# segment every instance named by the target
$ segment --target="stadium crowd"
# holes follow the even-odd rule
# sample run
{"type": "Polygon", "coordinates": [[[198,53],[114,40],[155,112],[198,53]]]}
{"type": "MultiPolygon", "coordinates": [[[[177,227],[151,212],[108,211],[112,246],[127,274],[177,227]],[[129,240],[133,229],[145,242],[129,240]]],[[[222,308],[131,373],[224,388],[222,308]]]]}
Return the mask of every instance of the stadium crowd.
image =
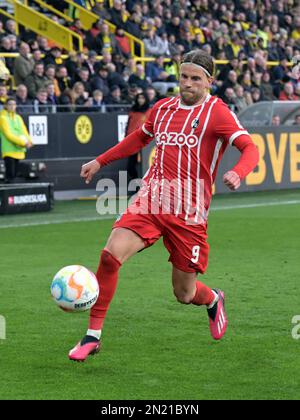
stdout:
{"type": "MultiPolygon", "coordinates": [[[[192,49],[199,48],[208,52],[217,60],[225,60],[229,63],[217,65],[215,81],[211,92],[221,97],[234,111],[239,112],[257,101],[278,99],[285,101],[300,99],[300,80],[290,65],[294,57],[300,54],[300,11],[295,0],[221,0],[217,2],[209,0],[156,0],[150,1],[114,0],[111,8],[109,2],[98,0],[92,1],[76,0],[78,4],[91,9],[99,15],[99,19],[89,31],[85,31],[75,13],[70,28],[84,38],[84,52],[69,53],[66,59],[62,58],[64,52],[50,41],[26,29],[17,34],[14,20],[0,21],[0,53],[20,53],[19,58],[0,58],[0,107],[13,92],[20,112],[92,111],[109,112],[130,108],[138,94],[145,92],[151,106],[159,97],[178,93],[179,62],[183,54],[192,49]],[[146,56],[156,58],[145,65],[132,57],[129,41],[124,32],[131,34],[144,42],[146,56]],[[111,32],[105,18],[117,26],[115,34],[111,32]],[[268,60],[279,62],[274,66],[267,65],[268,60]],[[12,92],[11,75],[14,79],[14,91],[12,92]]],[[[48,0],[49,4],[61,9],[63,2],[48,0]]]]}

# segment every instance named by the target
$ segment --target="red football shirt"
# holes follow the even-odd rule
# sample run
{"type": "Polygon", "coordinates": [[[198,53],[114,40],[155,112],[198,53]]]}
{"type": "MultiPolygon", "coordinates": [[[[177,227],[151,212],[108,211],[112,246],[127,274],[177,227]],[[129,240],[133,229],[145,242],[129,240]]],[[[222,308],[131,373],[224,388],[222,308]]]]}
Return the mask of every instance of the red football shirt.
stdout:
{"type": "Polygon", "coordinates": [[[167,98],[157,102],[153,108],[149,118],[143,126],[143,132],[156,141],[156,150],[154,162],[144,178],[145,183],[139,194],[140,198],[146,198],[147,203],[152,203],[151,212],[157,212],[172,213],[192,223],[206,223],[212,196],[212,189],[216,176],[219,163],[228,145],[232,145],[235,139],[242,135],[250,135],[239,122],[236,116],[221,99],[208,94],[203,104],[196,106],[186,106],[181,103],[180,97],[167,98]]]}

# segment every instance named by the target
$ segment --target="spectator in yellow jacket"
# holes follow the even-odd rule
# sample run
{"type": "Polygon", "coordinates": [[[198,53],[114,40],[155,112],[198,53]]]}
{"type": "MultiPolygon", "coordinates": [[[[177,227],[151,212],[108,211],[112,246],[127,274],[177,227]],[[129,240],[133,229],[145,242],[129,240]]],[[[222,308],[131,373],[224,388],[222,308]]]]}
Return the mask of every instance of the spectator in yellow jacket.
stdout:
{"type": "Polygon", "coordinates": [[[25,159],[26,151],[33,146],[32,140],[21,116],[16,111],[16,102],[14,98],[8,98],[4,109],[0,114],[0,132],[2,155],[5,163],[6,177],[6,181],[9,183],[13,182],[17,175],[18,171],[19,161],[25,159]]]}
{"type": "Polygon", "coordinates": [[[10,77],[10,73],[7,67],[6,68],[5,60],[2,58],[0,58],[0,80],[6,82],[8,81],[10,77]]]}

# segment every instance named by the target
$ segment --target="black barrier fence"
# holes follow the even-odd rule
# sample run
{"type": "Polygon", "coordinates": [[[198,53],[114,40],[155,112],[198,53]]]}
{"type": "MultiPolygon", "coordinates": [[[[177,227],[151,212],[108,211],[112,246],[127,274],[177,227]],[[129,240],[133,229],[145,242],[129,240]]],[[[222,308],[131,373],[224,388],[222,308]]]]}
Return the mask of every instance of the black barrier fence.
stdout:
{"type": "MultiPolygon", "coordinates": [[[[115,145],[124,138],[128,117],[127,113],[118,113],[104,114],[100,113],[78,114],[24,115],[24,119],[34,140],[35,147],[28,152],[26,159],[44,161],[48,168],[47,175],[42,181],[53,182],[56,190],[77,189],[86,188],[79,176],[80,168],[83,163],[97,156],[115,145]]],[[[296,188],[300,188],[300,133],[297,126],[287,127],[282,126],[278,127],[247,127],[260,152],[260,163],[253,173],[248,176],[240,191],[253,191],[296,188]]],[[[220,167],[216,185],[216,193],[222,193],[229,192],[222,181],[222,174],[232,168],[239,158],[239,152],[233,147],[228,147],[220,167]]],[[[118,184],[119,172],[127,169],[127,160],[123,159],[102,169],[98,178],[111,178],[118,184]]],[[[142,151],[142,174],[147,171],[154,155],[155,145],[153,141],[149,146],[142,151]]],[[[95,188],[97,179],[88,187],[95,188]]]]}
{"type": "Polygon", "coordinates": [[[118,118],[118,114],[97,114],[93,113],[88,115],[65,114],[45,115],[24,115],[24,119],[34,140],[35,147],[26,155],[30,159],[51,159],[72,158],[93,157],[98,155],[117,143],[119,131],[125,129],[125,125],[118,126],[118,120],[122,121],[122,117],[118,118]]]}
{"type": "MultiPolygon", "coordinates": [[[[53,183],[56,190],[73,190],[86,188],[79,176],[81,165],[97,156],[116,144],[120,140],[124,138],[128,118],[128,114],[109,113],[105,114],[99,113],[80,114],[70,113],[63,113],[61,114],[42,114],[38,115],[30,114],[22,114],[25,122],[33,139],[35,146],[27,152],[26,159],[30,161],[42,161],[46,163],[47,171],[40,181],[53,183]]],[[[127,169],[127,161],[124,159],[105,168],[101,171],[100,178],[112,178],[117,184],[119,171],[127,169]]],[[[95,188],[97,179],[88,187],[95,188]]]]}

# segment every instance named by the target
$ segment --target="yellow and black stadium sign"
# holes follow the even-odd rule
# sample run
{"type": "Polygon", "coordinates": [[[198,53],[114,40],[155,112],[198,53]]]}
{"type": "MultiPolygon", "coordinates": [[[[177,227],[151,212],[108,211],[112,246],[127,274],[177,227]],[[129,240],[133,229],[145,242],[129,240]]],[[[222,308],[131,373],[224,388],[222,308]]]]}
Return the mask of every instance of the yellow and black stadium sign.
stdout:
{"type": "Polygon", "coordinates": [[[91,120],[88,116],[84,115],[78,117],[75,124],[75,134],[77,139],[81,144],[85,144],[89,143],[92,137],[93,131],[93,125],[91,120]]]}
{"type": "Polygon", "coordinates": [[[252,186],[256,186],[264,184],[270,175],[276,185],[282,185],[284,174],[291,185],[292,184],[300,182],[300,133],[291,131],[289,132],[282,131],[268,132],[265,129],[265,132],[259,133],[251,133],[251,136],[259,151],[260,159],[259,163],[255,171],[250,174],[246,179],[246,185],[252,186]]]}

